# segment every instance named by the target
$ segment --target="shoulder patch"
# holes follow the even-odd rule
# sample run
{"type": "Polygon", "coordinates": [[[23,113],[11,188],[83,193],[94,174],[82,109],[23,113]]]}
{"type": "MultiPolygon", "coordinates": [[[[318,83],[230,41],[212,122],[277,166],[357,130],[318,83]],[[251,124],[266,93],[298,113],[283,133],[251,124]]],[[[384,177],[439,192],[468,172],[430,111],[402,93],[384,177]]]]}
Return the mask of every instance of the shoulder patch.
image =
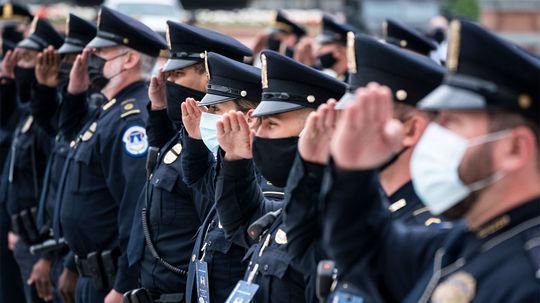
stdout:
{"type": "Polygon", "coordinates": [[[132,126],[126,129],[122,137],[125,152],[130,156],[135,157],[140,157],[146,154],[149,146],[146,135],[146,131],[144,127],[136,125],[138,126],[132,126]]]}
{"type": "Polygon", "coordinates": [[[434,291],[432,298],[432,302],[443,303],[467,303],[471,302],[474,298],[476,294],[476,279],[469,273],[464,271],[460,271],[448,277],[448,279],[437,286],[434,291]]]}

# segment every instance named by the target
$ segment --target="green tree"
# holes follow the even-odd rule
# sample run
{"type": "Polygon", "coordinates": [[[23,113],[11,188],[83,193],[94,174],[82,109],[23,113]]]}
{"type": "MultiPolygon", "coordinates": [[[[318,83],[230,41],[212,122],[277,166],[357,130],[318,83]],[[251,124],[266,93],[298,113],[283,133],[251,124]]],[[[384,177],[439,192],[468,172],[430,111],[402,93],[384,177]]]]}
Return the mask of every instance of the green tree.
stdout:
{"type": "Polygon", "coordinates": [[[476,20],[479,18],[480,12],[480,7],[479,0],[447,0],[443,7],[443,13],[448,16],[461,16],[470,18],[476,20]]]}

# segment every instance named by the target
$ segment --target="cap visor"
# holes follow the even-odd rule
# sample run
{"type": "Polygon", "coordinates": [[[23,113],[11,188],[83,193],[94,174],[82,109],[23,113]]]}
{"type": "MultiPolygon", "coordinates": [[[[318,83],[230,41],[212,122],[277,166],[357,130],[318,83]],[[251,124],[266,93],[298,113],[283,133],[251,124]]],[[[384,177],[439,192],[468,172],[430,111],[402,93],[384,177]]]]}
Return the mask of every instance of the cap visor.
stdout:
{"type": "Polygon", "coordinates": [[[337,103],[335,107],[338,110],[344,110],[347,105],[348,104],[353,103],[355,100],[355,94],[351,92],[346,92],[337,103]]]}
{"type": "Polygon", "coordinates": [[[120,44],[114,41],[98,37],[97,36],[89,42],[86,46],[86,48],[103,48],[112,47],[120,45],[120,44]]]}
{"type": "Polygon", "coordinates": [[[195,64],[201,61],[192,60],[174,59],[170,59],[164,64],[163,68],[163,72],[169,72],[175,70],[184,68],[195,64]]]}
{"type": "Polygon", "coordinates": [[[65,43],[58,49],[58,53],[61,54],[65,54],[80,53],[83,51],[84,47],[78,46],[72,44],[66,43],[65,43]]]}
{"type": "Polygon", "coordinates": [[[207,93],[200,102],[199,105],[202,106],[206,106],[213,105],[236,99],[234,97],[224,96],[213,94],[209,94],[207,93]]]}
{"type": "Polygon", "coordinates": [[[16,26],[25,23],[25,21],[19,20],[1,20],[0,23],[0,28],[10,27],[12,26],[16,26]]]}
{"type": "Polygon", "coordinates": [[[450,110],[476,110],[486,108],[486,101],[484,97],[471,91],[444,84],[438,87],[424,98],[417,104],[417,108],[427,111],[450,110]]]}
{"type": "Polygon", "coordinates": [[[335,42],[333,37],[326,35],[319,35],[318,37],[317,35],[316,42],[319,44],[327,44],[335,42]]]}
{"type": "Polygon", "coordinates": [[[253,117],[257,117],[273,115],[292,111],[304,108],[303,106],[297,104],[278,101],[262,101],[257,107],[254,111],[252,115],[253,117]]]}
{"type": "Polygon", "coordinates": [[[28,38],[26,38],[17,44],[17,48],[31,49],[34,50],[42,50],[42,47],[36,42],[28,38]]]}

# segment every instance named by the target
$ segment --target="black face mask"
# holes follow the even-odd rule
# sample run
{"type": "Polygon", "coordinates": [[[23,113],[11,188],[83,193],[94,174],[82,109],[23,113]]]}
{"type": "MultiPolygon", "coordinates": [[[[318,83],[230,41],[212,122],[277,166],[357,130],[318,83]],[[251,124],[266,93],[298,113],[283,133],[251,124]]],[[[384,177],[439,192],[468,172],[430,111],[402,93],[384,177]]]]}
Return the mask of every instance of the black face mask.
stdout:
{"type": "Polygon", "coordinates": [[[107,61],[107,60],[93,54],[90,54],[88,62],[88,72],[92,88],[95,90],[100,91],[108,84],[109,80],[105,77],[103,73],[104,67],[107,61]]]}
{"type": "Polygon", "coordinates": [[[64,87],[68,84],[70,72],[74,64],[66,62],[61,62],[59,66],[58,73],[58,79],[59,87],[62,88],[64,87]]]}
{"type": "Polygon", "coordinates": [[[445,34],[443,29],[441,28],[435,28],[430,34],[430,35],[436,42],[440,44],[440,43],[444,41],[445,37],[445,34]]]}
{"type": "Polygon", "coordinates": [[[391,157],[389,160],[379,167],[379,171],[383,171],[390,166],[396,162],[399,158],[408,148],[409,147],[405,147],[391,157]]]}
{"type": "Polygon", "coordinates": [[[35,81],[35,68],[24,68],[16,66],[14,71],[15,75],[15,81],[17,94],[19,102],[24,103],[30,101],[31,96],[31,92],[32,86],[35,81]]]}
{"type": "Polygon", "coordinates": [[[272,38],[269,38],[268,41],[268,49],[278,52],[280,51],[280,48],[281,44],[280,40],[272,38]]]}
{"type": "Polygon", "coordinates": [[[299,137],[294,137],[275,139],[270,139],[258,137],[254,137],[252,150],[253,154],[253,159],[258,170],[266,180],[270,181],[274,186],[281,187],[285,187],[287,182],[288,176],[296,156],[299,137]]]}
{"type": "Polygon", "coordinates": [[[186,87],[175,83],[170,81],[166,81],[166,92],[167,110],[167,114],[170,120],[178,127],[182,127],[181,109],[181,105],[186,99],[190,97],[196,99],[194,100],[200,101],[204,97],[205,93],[192,89],[186,87]]]}
{"type": "Polygon", "coordinates": [[[323,69],[328,69],[332,67],[337,63],[337,59],[334,56],[332,52],[330,52],[319,56],[318,59],[323,69]]]}

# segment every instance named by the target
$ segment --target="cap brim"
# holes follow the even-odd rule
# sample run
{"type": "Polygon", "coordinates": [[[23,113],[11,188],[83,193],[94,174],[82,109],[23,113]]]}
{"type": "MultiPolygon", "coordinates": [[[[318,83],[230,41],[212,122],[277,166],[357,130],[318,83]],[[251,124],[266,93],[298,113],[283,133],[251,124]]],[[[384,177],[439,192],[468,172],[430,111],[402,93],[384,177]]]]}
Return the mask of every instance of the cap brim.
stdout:
{"type": "Polygon", "coordinates": [[[253,117],[257,117],[273,115],[292,111],[304,108],[306,108],[302,106],[297,104],[279,101],[262,101],[255,109],[252,115],[253,117]]]}
{"type": "Polygon", "coordinates": [[[175,70],[184,68],[195,64],[201,62],[201,61],[194,60],[174,59],[170,59],[164,64],[163,68],[163,72],[169,72],[175,70]]]}
{"type": "Polygon", "coordinates": [[[98,37],[97,36],[89,42],[86,46],[86,48],[103,48],[112,47],[120,45],[120,44],[114,41],[98,37]]]}
{"type": "Polygon", "coordinates": [[[334,43],[335,41],[333,37],[326,35],[318,35],[316,39],[316,43],[321,44],[327,44],[334,43]]]}
{"type": "Polygon", "coordinates": [[[417,108],[427,111],[450,110],[475,110],[484,109],[486,106],[486,101],[484,97],[471,91],[464,89],[444,84],[438,87],[424,98],[417,104],[417,108]]]}
{"type": "Polygon", "coordinates": [[[36,42],[28,38],[26,38],[18,43],[16,47],[19,48],[37,50],[42,50],[42,47],[36,42]]]}
{"type": "Polygon", "coordinates": [[[213,105],[225,102],[232,100],[236,100],[235,99],[234,97],[224,96],[213,94],[209,94],[207,93],[200,102],[199,105],[202,106],[206,106],[213,105]]]}
{"type": "Polygon", "coordinates": [[[65,43],[58,49],[58,53],[61,54],[65,54],[80,53],[83,51],[84,47],[78,46],[72,44],[66,43],[65,43]]]}
{"type": "Polygon", "coordinates": [[[1,20],[0,23],[0,28],[10,27],[12,26],[16,26],[21,24],[26,23],[26,21],[18,20],[1,20]]]}
{"type": "Polygon", "coordinates": [[[355,100],[355,94],[351,92],[346,92],[340,99],[336,104],[335,109],[340,110],[344,110],[347,105],[348,104],[353,103],[355,100]]]}

